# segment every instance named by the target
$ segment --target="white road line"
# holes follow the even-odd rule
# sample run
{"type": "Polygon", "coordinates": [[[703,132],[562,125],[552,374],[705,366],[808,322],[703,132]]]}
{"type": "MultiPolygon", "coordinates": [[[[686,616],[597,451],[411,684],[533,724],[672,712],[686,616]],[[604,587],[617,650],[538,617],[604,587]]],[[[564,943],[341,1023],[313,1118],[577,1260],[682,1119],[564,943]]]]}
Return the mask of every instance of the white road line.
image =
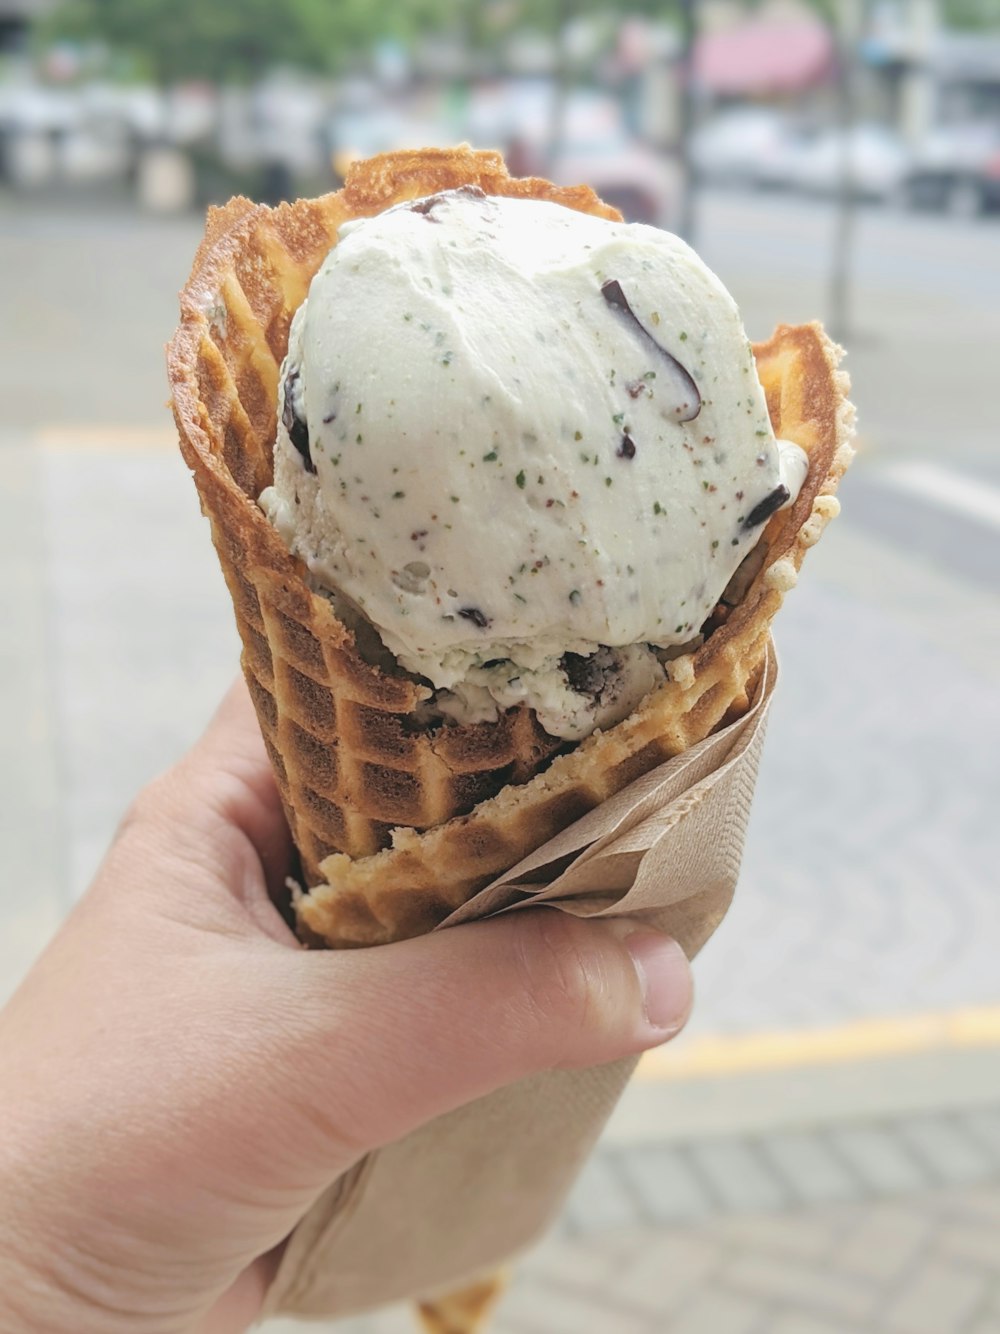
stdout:
{"type": "Polygon", "coordinates": [[[911,460],[885,464],[871,474],[896,487],[940,507],[945,508],[1000,530],[1000,489],[990,484],[950,470],[937,464],[920,460],[911,460]]]}

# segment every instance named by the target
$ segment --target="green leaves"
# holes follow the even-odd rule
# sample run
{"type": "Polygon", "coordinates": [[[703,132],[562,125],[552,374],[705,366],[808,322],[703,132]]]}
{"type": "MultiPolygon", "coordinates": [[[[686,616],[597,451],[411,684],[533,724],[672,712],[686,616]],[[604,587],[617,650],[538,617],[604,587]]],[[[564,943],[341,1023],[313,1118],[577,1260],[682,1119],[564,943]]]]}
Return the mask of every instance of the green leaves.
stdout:
{"type": "Polygon", "coordinates": [[[975,29],[996,28],[1000,23],[1000,0],[943,0],[942,8],[944,21],[960,28],[975,29]]]}
{"type": "Polygon", "coordinates": [[[64,0],[45,25],[43,37],[103,41],[113,48],[130,54],[162,83],[201,78],[236,82],[257,79],[269,68],[283,64],[324,72],[335,70],[382,37],[406,34],[407,18],[417,7],[398,3],[374,6],[367,0],[285,0],[280,5],[271,0],[119,0],[64,0]]]}
{"type": "Polygon", "coordinates": [[[638,2],[583,0],[505,0],[485,5],[479,0],[355,0],[163,0],[63,0],[39,32],[43,41],[64,38],[80,41],[98,40],[132,57],[139,66],[163,84],[199,78],[239,82],[257,80],[268,68],[283,64],[327,73],[351,66],[380,41],[391,37],[406,43],[433,33],[457,30],[464,45],[472,51],[491,51],[516,30],[530,29],[551,35],[571,20],[582,15],[647,8],[660,14],[676,12],[676,2],[644,5],[638,2]]]}
{"type": "MultiPolygon", "coordinates": [[[[197,78],[239,82],[255,80],[273,66],[283,64],[324,73],[352,66],[380,41],[391,37],[406,43],[431,33],[457,30],[463,43],[472,51],[492,52],[515,31],[529,29],[552,36],[568,22],[582,16],[607,15],[609,43],[622,13],[642,13],[677,23],[680,7],[677,0],[517,0],[383,0],[378,5],[369,0],[241,0],[63,0],[39,30],[40,39],[98,40],[131,57],[141,69],[164,84],[197,78]]],[[[1000,0],[942,0],[943,22],[966,28],[985,28],[1000,23],[1000,0]]],[[[836,13],[836,0],[808,0],[814,11],[832,24],[836,13]]],[[[750,13],[762,0],[743,0],[750,13]]]]}

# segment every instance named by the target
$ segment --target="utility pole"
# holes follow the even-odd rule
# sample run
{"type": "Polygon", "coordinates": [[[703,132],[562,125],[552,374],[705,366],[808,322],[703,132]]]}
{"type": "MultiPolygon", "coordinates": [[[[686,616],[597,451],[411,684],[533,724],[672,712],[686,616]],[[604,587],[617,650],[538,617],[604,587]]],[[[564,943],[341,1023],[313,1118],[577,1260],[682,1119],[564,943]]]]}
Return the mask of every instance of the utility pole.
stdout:
{"type": "Polygon", "coordinates": [[[911,149],[919,145],[931,127],[934,115],[935,88],[931,65],[931,59],[940,24],[940,0],[910,0],[906,10],[907,24],[907,45],[906,54],[908,65],[902,87],[901,112],[901,128],[904,140],[911,149]]]}
{"type": "Polygon", "coordinates": [[[832,246],[828,321],[832,336],[841,342],[849,339],[851,323],[851,269],[856,227],[857,203],[852,157],[852,144],[856,115],[857,52],[862,33],[865,0],[839,0],[834,9],[837,35],[837,121],[841,142],[841,154],[832,246]]]}
{"type": "Polygon", "coordinates": [[[694,55],[698,32],[697,0],[680,0],[681,26],[681,52],[679,66],[678,162],[680,167],[681,189],[677,218],[677,233],[693,246],[696,227],[696,214],[695,199],[697,187],[696,175],[691,154],[691,136],[694,128],[695,101],[694,55]]]}
{"type": "Polygon", "coordinates": [[[554,11],[554,27],[553,31],[554,61],[553,88],[547,148],[547,156],[550,173],[564,148],[566,131],[566,114],[571,81],[570,58],[568,47],[568,28],[576,8],[574,0],[557,0],[554,11]]]}

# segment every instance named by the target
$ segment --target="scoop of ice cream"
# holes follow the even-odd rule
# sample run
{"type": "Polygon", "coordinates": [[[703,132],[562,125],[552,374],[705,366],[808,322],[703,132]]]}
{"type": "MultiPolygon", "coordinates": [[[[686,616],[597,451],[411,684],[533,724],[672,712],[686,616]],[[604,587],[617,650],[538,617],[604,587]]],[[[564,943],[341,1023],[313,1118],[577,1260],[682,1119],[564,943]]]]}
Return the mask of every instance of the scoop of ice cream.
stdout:
{"type": "Polygon", "coordinates": [[[262,507],[318,583],[359,607],[402,666],[432,682],[441,714],[471,720],[495,717],[498,709],[525,702],[553,735],[576,738],[623,718],[665,675],[656,650],[692,641],[771,514],[802,484],[804,456],[792,446],[779,451],[737,307],[718,279],[677,236],[646,226],[609,222],[547,202],[490,197],[467,187],[398,206],[375,217],[345,224],[293,321],[282,379],[274,483],[261,498],[262,507]]]}

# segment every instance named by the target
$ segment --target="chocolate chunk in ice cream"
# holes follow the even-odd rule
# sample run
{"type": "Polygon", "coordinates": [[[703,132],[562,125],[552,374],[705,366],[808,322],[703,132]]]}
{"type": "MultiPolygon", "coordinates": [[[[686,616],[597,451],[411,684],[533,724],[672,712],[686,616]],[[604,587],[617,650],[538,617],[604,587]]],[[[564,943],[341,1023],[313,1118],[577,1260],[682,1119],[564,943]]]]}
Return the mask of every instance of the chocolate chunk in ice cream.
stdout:
{"type": "Polygon", "coordinates": [[[672,410],[679,422],[693,421],[701,411],[702,399],[696,383],[689,372],[644,326],[635,314],[618,280],[610,279],[602,284],[601,292],[609,306],[619,311],[632,323],[636,330],[658,353],[665,361],[675,377],[679,401],[672,410]]]}
{"type": "Polygon", "coordinates": [[[282,422],[290,442],[300,455],[307,470],[311,473],[316,474],[316,468],[311,455],[309,427],[302,411],[302,396],[301,373],[299,369],[293,367],[285,376],[283,392],[282,422]]]}
{"type": "Polygon", "coordinates": [[[743,521],[743,528],[749,530],[762,524],[768,519],[790,499],[790,491],[786,485],[780,484],[753,508],[743,521]]]}

